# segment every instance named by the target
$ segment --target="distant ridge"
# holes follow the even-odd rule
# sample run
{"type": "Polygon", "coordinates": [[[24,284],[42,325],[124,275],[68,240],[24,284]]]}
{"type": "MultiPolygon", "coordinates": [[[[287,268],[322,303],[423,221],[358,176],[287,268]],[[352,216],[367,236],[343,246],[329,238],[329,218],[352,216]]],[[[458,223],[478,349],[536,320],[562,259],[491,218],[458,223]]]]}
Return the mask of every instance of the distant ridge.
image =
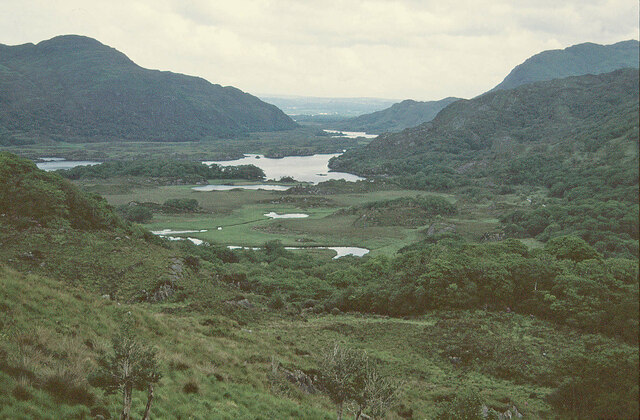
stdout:
{"type": "Polygon", "coordinates": [[[140,141],[195,141],[208,138],[223,138],[250,131],[274,131],[294,128],[296,124],[278,108],[238,89],[209,83],[204,79],[165,71],[147,70],[137,65],[122,53],[91,38],[65,34],[40,43],[15,46],[0,45],[0,144],[17,144],[36,141],[102,141],[117,140],[140,141]]]}
{"type": "Polygon", "coordinates": [[[410,127],[413,127],[432,120],[441,110],[450,104],[461,98],[449,97],[438,101],[431,101],[423,102],[411,100],[407,100],[397,103],[386,109],[368,114],[363,115],[333,124],[331,124],[332,128],[348,131],[364,132],[378,134],[385,132],[398,132],[410,127]]]}
{"type": "Polygon", "coordinates": [[[599,75],[587,75],[534,83],[508,90],[497,90],[470,100],[460,100],[443,109],[433,121],[396,133],[383,134],[364,147],[348,151],[330,162],[331,169],[351,172],[362,176],[383,175],[389,176],[410,175],[435,169],[446,172],[443,165],[451,165],[448,169],[453,173],[470,164],[482,163],[484,170],[503,167],[514,159],[528,159],[543,156],[545,160],[570,161],[574,150],[583,150],[586,155],[595,155],[597,150],[604,150],[615,139],[637,148],[638,134],[638,72],[631,69],[623,69],[599,75]]]}
{"type": "Polygon", "coordinates": [[[535,82],[582,75],[607,73],[624,68],[639,68],[639,51],[640,45],[637,40],[628,40],[609,45],[603,45],[592,43],[584,43],[571,46],[562,50],[552,50],[544,51],[531,57],[513,69],[503,81],[491,90],[509,89],[535,82]]]}

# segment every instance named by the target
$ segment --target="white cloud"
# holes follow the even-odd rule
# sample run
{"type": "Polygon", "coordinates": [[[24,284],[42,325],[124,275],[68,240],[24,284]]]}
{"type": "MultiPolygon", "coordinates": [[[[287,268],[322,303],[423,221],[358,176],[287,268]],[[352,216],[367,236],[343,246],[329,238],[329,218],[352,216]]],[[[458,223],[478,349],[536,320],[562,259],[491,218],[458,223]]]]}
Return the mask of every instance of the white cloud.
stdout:
{"type": "Polygon", "coordinates": [[[476,1],[406,0],[402,1],[342,0],[255,0],[213,1],[209,0],[49,1],[3,0],[0,6],[0,43],[10,45],[47,39],[59,34],[76,33],[93,37],[120,50],[142,66],[202,76],[214,83],[234,86],[253,93],[274,93],[325,96],[374,96],[395,98],[436,99],[446,96],[471,97],[489,89],[501,81],[512,68],[530,56],[545,49],[560,48],[586,41],[608,43],[638,37],[638,4],[636,0],[564,0],[476,1]]]}

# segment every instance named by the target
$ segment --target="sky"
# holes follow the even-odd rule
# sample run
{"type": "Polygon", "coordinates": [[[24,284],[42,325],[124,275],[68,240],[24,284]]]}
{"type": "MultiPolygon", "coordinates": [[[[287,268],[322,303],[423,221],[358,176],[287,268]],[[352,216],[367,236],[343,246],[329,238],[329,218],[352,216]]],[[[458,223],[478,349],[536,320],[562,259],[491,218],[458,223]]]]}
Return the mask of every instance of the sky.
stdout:
{"type": "Polygon", "coordinates": [[[586,42],[609,44],[639,37],[639,5],[637,0],[386,0],[108,0],[0,0],[0,44],[11,45],[39,42],[65,33],[89,36],[124,53],[142,67],[195,75],[225,86],[230,85],[256,95],[289,95],[331,97],[372,97],[398,99],[434,100],[449,96],[470,98],[489,90],[503,79],[511,69],[536,53],[586,42]]]}

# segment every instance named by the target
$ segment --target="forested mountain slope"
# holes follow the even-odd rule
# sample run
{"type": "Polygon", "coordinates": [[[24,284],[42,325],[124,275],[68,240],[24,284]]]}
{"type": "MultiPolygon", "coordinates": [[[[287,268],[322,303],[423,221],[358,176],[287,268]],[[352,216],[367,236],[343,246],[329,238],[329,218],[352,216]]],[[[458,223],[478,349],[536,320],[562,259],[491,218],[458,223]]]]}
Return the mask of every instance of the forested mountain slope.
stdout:
{"type": "Polygon", "coordinates": [[[442,191],[455,190],[476,196],[508,193],[517,186],[529,191],[541,188],[548,202],[532,205],[530,210],[502,216],[505,234],[517,237],[534,237],[542,241],[564,234],[578,235],[607,255],[638,256],[638,70],[627,69],[599,75],[587,75],[525,85],[512,90],[498,90],[470,100],[461,100],[447,107],[431,122],[394,134],[383,134],[363,148],[350,151],[330,162],[332,169],[355,172],[361,175],[389,177],[405,187],[442,191]]]}
{"type": "Polygon", "coordinates": [[[503,89],[509,89],[526,84],[535,82],[588,74],[598,74],[610,72],[622,68],[639,68],[639,44],[637,40],[628,40],[609,45],[602,45],[591,43],[585,43],[572,46],[562,50],[551,50],[542,52],[531,57],[513,69],[509,74],[494,90],[503,89]]]}
{"type": "Polygon", "coordinates": [[[404,175],[423,171],[430,165],[436,163],[461,171],[462,165],[469,164],[496,172],[501,170],[506,161],[530,155],[547,155],[557,162],[573,157],[579,150],[586,156],[596,157],[598,151],[610,145],[617,139],[626,143],[637,142],[638,126],[638,72],[634,70],[620,70],[609,74],[580,76],[527,85],[511,90],[496,91],[470,100],[459,100],[441,111],[433,121],[399,133],[382,135],[364,148],[349,151],[331,162],[334,169],[347,170],[366,175],[404,175]]]}
{"type": "Polygon", "coordinates": [[[138,66],[123,54],[91,38],[70,35],[57,37],[40,43],[15,46],[0,45],[0,144],[15,144],[53,139],[63,141],[97,141],[120,140],[153,141],[189,141],[228,136],[249,131],[273,131],[293,128],[297,125],[279,109],[235,88],[212,84],[201,78],[163,71],[148,70],[138,66]]]}
{"type": "Polygon", "coordinates": [[[448,97],[438,101],[430,101],[424,102],[411,100],[407,100],[397,103],[386,109],[368,114],[361,115],[344,121],[331,124],[331,127],[340,130],[372,133],[395,132],[427,122],[431,121],[441,110],[450,104],[461,98],[448,97]]]}

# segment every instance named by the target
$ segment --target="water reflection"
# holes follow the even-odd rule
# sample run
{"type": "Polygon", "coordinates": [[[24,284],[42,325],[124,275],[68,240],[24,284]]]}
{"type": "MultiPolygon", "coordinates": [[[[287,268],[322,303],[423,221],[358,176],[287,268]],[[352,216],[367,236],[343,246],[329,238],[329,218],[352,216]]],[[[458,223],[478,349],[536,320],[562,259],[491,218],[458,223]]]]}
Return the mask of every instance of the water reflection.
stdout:
{"type": "Polygon", "coordinates": [[[252,164],[262,169],[265,173],[267,179],[273,179],[278,180],[284,177],[291,177],[298,181],[303,182],[317,183],[322,181],[342,179],[349,181],[353,181],[362,180],[363,178],[352,174],[339,172],[329,172],[328,161],[333,157],[339,156],[341,154],[319,154],[308,156],[290,156],[277,159],[267,158],[262,155],[251,154],[247,154],[244,158],[230,161],[205,161],[204,164],[217,164],[223,166],[232,166],[252,164]]]}

